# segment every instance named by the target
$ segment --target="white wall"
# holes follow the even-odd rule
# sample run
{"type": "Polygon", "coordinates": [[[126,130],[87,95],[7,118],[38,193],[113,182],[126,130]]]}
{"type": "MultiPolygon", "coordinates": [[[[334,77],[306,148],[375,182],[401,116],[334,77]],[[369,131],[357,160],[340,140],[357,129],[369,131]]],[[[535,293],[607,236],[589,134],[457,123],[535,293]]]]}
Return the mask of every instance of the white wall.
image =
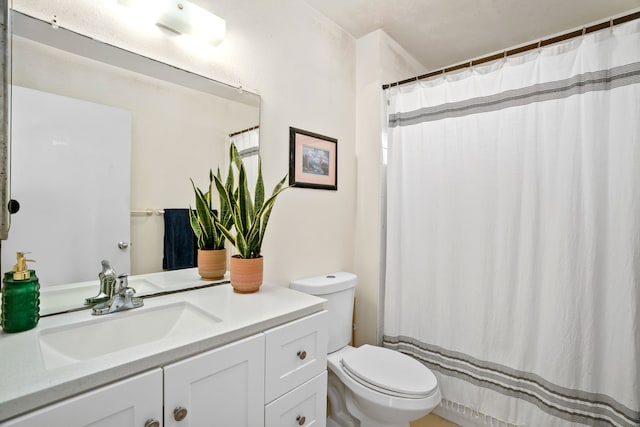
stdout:
{"type": "Polygon", "coordinates": [[[292,126],[338,138],[338,191],[291,189],[281,195],[273,211],[263,250],[265,257],[265,280],[283,285],[295,278],[337,270],[353,270],[356,185],[355,138],[355,41],[338,26],[298,0],[208,0],[192,1],[214,12],[227,20],[227,37],[219,47],[196,46],[158,30],[132,26],[115,0],[13,0],[13,8],[48,21],[55,15],[61,26],[224,82],[243,85],[261,95],[261,149],[266,185],[271,188],[288,170],[288,129],[292,126]]]}
{"type": "Polygon", "coordinates": [[[382,325],[380,284],[381,280],[381,190],[381,150],[380,137],[383,123],[381,113],[383,98],[382,85],[421,74],[425,71],[422,65],[411,56],[382,30],[377,30],[357,40],[356,94],[357,102],[356,124],[357,138],[356,148],[358,189],[357,194],[354,271],[359,277],[359,284],[356,294],[356,341],[358,345],[366,343],[377,344],[382,325]]]}

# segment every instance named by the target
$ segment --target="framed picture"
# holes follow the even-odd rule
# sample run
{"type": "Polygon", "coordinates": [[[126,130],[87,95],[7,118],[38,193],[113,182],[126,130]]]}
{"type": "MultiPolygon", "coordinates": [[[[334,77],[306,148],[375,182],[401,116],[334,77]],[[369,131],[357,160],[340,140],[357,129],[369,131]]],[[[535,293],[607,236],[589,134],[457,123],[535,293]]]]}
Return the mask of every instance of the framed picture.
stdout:
{"type": "Polygon", "coordinates": [[[289,184],[298,187],[333,190],[337,190],[337,139],[290,127],[290,151],[289,184]]]}

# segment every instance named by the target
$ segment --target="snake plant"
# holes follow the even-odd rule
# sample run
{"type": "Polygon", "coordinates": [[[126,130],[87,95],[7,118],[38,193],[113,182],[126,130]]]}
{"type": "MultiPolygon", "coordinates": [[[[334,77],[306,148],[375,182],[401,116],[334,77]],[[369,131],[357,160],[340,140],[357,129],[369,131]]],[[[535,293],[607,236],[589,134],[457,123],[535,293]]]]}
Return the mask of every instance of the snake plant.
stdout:
{"type": "MultiPolygon", "coordinates": [[[[212,193],[214,178],[213,172],[210,168],[209,175],[209,184],[208,191],[205,193],[194,184],[193,179],[190,180],[194,191],[196,204],[196,210],[189,208],[190,220],[190,224],[197,239],[198,248],[203,250],[220,249],[225,249],[225,235],[219,231],[217,224],[219,223],[226,227],[231,227],[233,224],[228,204],[220,203],[220,212],[217,216],[212,205],[213,191],[212,193]]],[[[233,170],[230,166],[228,175],[224,186],[233,192],[234,183],[233,170]]],[[[222,182],[220,170],[218,167],[215,178],[222,182]]]]}
{"type": "Polygon", "coordinates": [[[219,231],[234,245],[237,250],[239,257],[247,259],[260,257],[262,244],[269,218],[277,196],[288,187],[284,186],[287,174],[275,186],[270,197],[265,200],[264,185],[261,168],[261,159],[258,160],[258,172],[255,187],[255,195],[252,199],[247,180],[246,168],[233,142],[230,148],[230,167],[229,176],[233,175],[231,171],[231,164],[237,169],[238,179],[237,187],[233,189],[233,185],[223,185],[221,177],[214,177],[217,190],[220,196],[221,211],[230,212],[235,231],[231,232],[231,227],[218,220],[216,224],[219,231]]]}

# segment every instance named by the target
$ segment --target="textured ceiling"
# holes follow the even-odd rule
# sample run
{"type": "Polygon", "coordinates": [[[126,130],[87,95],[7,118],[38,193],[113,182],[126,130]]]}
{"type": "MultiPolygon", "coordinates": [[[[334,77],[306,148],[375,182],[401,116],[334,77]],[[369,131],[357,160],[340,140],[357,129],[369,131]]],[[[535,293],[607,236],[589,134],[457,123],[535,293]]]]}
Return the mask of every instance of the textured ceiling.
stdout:
{"type": "Polygon", "coordinates": [[[592,23],[601,21],[640,8],[640,0],[303,0],[357,38],[377,29],[382,29],[424,65],[426,70],[433,70],[482,56],[592,23]]]}

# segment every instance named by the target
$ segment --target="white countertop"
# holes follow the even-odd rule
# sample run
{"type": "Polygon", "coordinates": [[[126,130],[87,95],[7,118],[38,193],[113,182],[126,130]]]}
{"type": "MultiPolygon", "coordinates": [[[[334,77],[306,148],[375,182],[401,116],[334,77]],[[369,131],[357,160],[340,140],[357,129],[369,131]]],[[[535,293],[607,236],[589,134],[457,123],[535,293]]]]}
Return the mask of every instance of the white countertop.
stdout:
{"type": "MultiPolygon", "coordinates": [[[[72,396],[153,368],[159,367],[190,356],[237,340],[322,310],[325,300],[280,286],[264,284],[258,293],[243,295],[234,293],[230,285],[226,284],[208,288],[144,299],[144,307],[117,313],[93,317],[90,310],[86,310],[42,318],[34,329],[19,333],[0,333],[0,422],[15,416],[72,396]],[[96,358],[47,369],[41,352],[39,337],[43,330],[83,322],[95,322],[118,316],[125,318],[141,310],[154,309],[162,305],[187,302],[222,320],[214,326],[182,338],[163,339],[131,347],[96,358]]],[[[131,328],[137,327],[132,320],[131,328]]]]}

